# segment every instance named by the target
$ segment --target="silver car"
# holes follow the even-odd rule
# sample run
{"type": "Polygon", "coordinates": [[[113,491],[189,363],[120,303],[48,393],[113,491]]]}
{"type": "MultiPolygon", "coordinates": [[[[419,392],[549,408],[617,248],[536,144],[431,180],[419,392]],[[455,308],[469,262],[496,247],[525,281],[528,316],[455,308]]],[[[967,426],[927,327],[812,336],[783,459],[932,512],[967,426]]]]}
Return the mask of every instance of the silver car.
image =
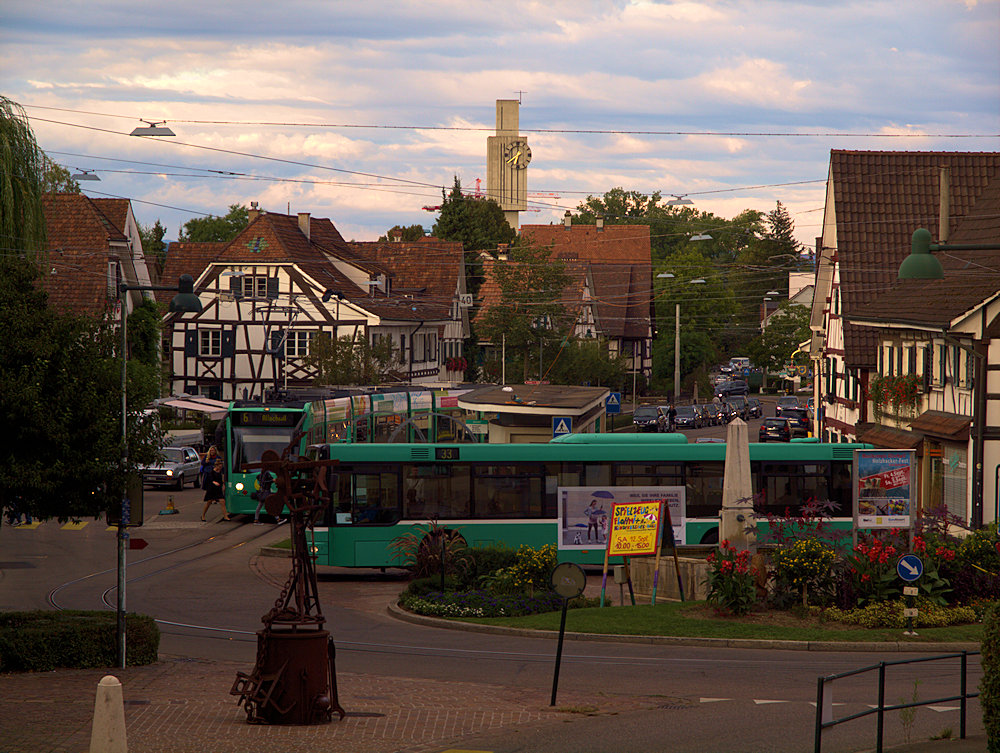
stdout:
{"type": "Polygon", "coordinates": [[[161,449],[162,461],[140,468],[144,484],[154,486],[168,486],[181,490],[189,480],[196,488],[199,484],[200,468],[200,456],[193,447],[165,447],[161,449]]]}

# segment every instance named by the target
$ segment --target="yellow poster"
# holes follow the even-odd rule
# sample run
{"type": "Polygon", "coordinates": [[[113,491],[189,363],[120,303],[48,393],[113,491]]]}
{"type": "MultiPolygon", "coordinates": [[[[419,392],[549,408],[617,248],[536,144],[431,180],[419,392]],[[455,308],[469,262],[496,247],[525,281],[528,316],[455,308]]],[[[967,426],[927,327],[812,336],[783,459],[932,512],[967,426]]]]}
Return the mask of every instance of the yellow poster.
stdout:
{"type": "Polygon", "coordinates": [[[636,503],[616,503],[612,505],[611,527],[608,542],[608,555],[613,556],[655,555],[659,536],[662,500],[636,503]]]}

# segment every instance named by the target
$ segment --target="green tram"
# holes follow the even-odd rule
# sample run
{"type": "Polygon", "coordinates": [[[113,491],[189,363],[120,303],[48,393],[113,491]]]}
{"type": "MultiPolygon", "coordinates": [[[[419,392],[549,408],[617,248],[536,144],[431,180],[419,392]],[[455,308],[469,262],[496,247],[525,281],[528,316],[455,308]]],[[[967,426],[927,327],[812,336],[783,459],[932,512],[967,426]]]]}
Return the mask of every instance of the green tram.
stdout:
{"type": "MultiPolygon", "coordinates": [[[[386,567],[395,565],[390,543],[416,526],[435,520],[461,534],[471,546],[505,545],[516,549],[523,544],[535,547],[566,540],[562,527],[583,511],[566,509],[567,491],[603,488],[605,497],[613,496],[617,487],[683,489],[686,506],[682,530],[684,546],[717,543],[726,445],[722,443],[688,444],[684,435],[571,434],[545,444],[326,444],[309,446],[309,456],[337,460],[328,480],[332,501],[315,524],[311,537],[317,564],[352,567],[386,567]]],[[[755,503],[760,510],[782,516],[811,500],[828,500],[834,504],[833,520],[847,527],[851,522],[853,450],[867,445],[806,442],[753,444],[749,446],[755,503]]],[[[599,565],[603,560],[603,547],[591,549],[560,549],[560,560],[599,565]]]]}
{"type": "Polygon", "coordinates": [[[244,470],[246,464],[257,462],[265,450],[271,449],[280,454],[300,432],[299,455],[308,444],[343,442],[356,444],[402,442],[476,442],[464,421],[465,411],[457,407],[458,396],[467,391],[460,389],[429,390],[404,389],[340,394],[312,400],[288,400],[265,403],[254,401],[233,401],[224,420],[224,440],[218,443],[226,459],[226,506],[229,513],[243,514],[254,513],[257,503],[253,495],[258,487],[258,469],[244,470]]]}

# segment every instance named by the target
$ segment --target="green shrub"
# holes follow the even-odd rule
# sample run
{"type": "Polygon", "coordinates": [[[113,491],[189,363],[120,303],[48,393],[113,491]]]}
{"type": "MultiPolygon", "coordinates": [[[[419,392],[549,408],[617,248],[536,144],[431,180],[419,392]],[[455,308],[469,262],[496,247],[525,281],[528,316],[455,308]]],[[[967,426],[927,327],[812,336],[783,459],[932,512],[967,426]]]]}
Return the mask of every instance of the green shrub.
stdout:
{"type": "MultiPolygon", "coordinates": [[[[440,576],[432,576],[428,577],[413,579],[403,593],[415,597],[420,597],[428,593],[441,591],[441,581],[440,576]]],[[[459,580],[451,576],[446,576],[444,583],[444,590],[461,590],[459,580]]]]}
{"type": "Polygon", "coordinates": [[[1000,601],[986,611],[981,644],[981,664],[983,675],[979,686],[981,706],[989,753],[1000,753],[1000,601]]]}
{"type": "MultiPolygon", "coordinates": [[[[114,667],[117,661],[117,617],[114,611],[40,611],[29,612],[0,612],[0,672],[23,671],[50,671],[57,668],[87,668],[114,667]]],[[[127,663],[131,666],[150,664],[157,660],[160,635],[157,625],[151,617],[135,614],[126,614],[127,653],[127,663]]]]}
{"type": "MultiPolygon", "coordinates": [[[[907,619],[902,615],[905,604],[903,599],[872,602],[863,607],[847,610],[832,607],[823,611],[823,617],[828,620],[870,628],[894,628],[903,629],[907,627],[907,619]]],[[[914,627],[924,628],[973,623],[978,622],[975,610],[970,607],[944,607],[926,598],[917,598],[914,604],[918,610],[918,616],[913,620],[914,627]]]]}
{"type": "Polygon", "coordinates": [[[472,588],[478,584],[484,576],[488,576],[501,570],[512,567],[517,561],[517,553],[509,547],[502,545],[497,546],[469,548],[466,552],[470,560],[470,566],[462,575],[462,588],[472,588]]]}

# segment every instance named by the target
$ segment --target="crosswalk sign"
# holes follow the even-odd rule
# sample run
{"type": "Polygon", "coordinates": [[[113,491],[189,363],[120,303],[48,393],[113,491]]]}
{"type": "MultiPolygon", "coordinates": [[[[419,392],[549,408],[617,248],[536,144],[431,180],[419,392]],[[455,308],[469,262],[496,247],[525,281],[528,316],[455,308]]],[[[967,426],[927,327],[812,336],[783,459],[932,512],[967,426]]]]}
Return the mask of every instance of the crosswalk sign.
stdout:
{"type": "Polygon", "coordinates": [[[553,438],[572,433],[572,417],[566,416],[553,416],[552,418],[553,438]]]}
{"type": "Polygon", "coordinates": [[[611,392],[606,399],[606,414],[619,414],[621,411],[621,392],[611,392]]]}

